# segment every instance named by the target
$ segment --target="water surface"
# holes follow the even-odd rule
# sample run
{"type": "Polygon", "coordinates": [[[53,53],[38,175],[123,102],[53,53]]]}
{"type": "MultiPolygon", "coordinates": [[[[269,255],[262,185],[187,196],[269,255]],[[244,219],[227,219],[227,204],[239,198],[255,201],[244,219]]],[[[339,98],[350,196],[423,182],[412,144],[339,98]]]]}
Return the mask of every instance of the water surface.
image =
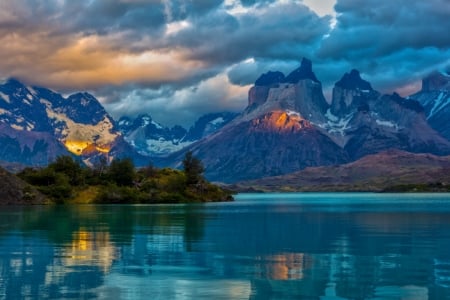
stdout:
{"type": "Polygon", "coordinates": [[[173,205],[24,207],[2,208],[0,214],[0,299],[292,299],[450,299],[450,194],[416,194],[300,193],[296,194],[243,194],[236,196],[236,202],[189,205],[173,205]]]}

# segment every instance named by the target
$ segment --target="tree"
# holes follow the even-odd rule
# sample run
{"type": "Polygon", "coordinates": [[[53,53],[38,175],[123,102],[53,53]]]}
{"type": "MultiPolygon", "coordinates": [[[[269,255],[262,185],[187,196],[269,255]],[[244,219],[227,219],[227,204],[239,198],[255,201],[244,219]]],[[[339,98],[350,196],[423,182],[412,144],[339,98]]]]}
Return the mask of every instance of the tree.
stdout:
{"type": "Polygon", "coordinates": [[[201,161],[195,157],[194,157],[192,152],[188,151],[185,155],[183,162],[184,171],[186,176],[186,181],[188,185],[192,184],[196,184],[200,182],[203,178],[204,167],[201,161]]]}
{"type": "Polygon", "coordinates": [[[69,183],[72,185],[81,185],[84,181],[84,177],[83,170],[80,164],[76,161],[70,156],[58,156],[55,162],[51,163],[48,168],[53,170],[58,173],[62,173],[66,175],[69,179],[69,183]]]}
{"type": "Polygon", "coordinates": [[[108,174],[110,179],[115,183],[120,186],[132,186],[135,178],[135,168],[133,163],[130,158],[125,158],[123,159],[114,159],[111,163],[108,170],[108,174]]]}

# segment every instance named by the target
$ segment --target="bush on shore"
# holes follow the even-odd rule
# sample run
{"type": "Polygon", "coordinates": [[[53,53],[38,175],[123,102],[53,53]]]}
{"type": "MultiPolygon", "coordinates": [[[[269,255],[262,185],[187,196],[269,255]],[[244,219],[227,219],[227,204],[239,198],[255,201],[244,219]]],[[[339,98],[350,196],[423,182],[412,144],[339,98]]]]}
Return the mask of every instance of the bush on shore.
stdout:
{"type": "Polygon", "coordinates": [[[144,168],[136,169],[131,159],[114,159],[109,166],[101,163],[100,167],[90,168],[84,167],[69,156],[58,157],[56,161],[41,169],[27,168],[17,174],[20,178],[32,185],[45,195],[54,203],[112,203],[116,204],[139,203],[187,203],[221,201],[232,201],[232,193],[206,181],[202,174],[204,169],[201,161],[193,157],[192,153],[188,152],[183,162],[184,170],[178,170],[167,168],[160,169],[150,165],[144,168]]]}

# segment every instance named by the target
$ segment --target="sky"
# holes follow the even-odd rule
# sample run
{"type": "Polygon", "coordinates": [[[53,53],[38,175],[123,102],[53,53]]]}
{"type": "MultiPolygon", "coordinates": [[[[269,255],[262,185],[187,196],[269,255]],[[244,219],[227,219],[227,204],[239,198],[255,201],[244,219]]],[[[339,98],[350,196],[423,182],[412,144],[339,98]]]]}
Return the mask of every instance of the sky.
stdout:
{"type": "Polygon", "coordinates": [[[302,58],[306,57],[313,61],[313,69],[324,88],[325,96],[329,95],[334,84],[345,73],[355,68],[378,90],[385,93],[397,92],[405,96],[420,89],[420,78],[434,70],[448,70],[450,65],[450,0],[411,1],[407,0],[161,0],[0,0],[0,78],[14,77],[28,84],[46,87],[65,94],[77,91],[88,91],[95,95],[114,118],[148,113],[159,123],[170,126],[178,124],[188,127],[204,113],[227,111],[241,112],[246,106],[249,88],[262,73],[278,70],[286,74],[298,67],[302,58]]]}

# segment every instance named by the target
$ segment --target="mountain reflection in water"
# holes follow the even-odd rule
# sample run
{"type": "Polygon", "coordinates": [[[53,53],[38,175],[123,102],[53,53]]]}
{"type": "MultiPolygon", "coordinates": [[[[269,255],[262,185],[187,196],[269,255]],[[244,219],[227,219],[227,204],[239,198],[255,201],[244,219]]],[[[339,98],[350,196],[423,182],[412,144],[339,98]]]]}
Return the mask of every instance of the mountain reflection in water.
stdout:
{"type": "Polygon", "coordinates": [[[192,205],[128,206],[71,206],[2,208],[0,215],[0,299],[87,298],[112,299],[394,299],[450,299],[450,194],[397,195],[355,194],[247,194],[238,196],[236,202],[192,205]]]}

